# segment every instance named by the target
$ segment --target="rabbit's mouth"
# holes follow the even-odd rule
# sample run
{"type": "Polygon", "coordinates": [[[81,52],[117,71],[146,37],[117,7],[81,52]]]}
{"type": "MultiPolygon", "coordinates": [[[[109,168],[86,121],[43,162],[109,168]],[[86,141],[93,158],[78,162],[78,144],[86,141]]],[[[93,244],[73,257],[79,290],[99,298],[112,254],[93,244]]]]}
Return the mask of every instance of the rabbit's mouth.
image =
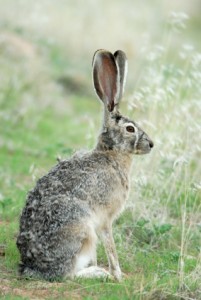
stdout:
{"type": "Polygon", "coordinates": [[[144,150],[146,149],[141,150],[143,149],[136,149],[134,153],[134,154],[139,155],[143,155],[148,154],[151,150],[151,148],[147,148],[149,149],[144,150]]]}

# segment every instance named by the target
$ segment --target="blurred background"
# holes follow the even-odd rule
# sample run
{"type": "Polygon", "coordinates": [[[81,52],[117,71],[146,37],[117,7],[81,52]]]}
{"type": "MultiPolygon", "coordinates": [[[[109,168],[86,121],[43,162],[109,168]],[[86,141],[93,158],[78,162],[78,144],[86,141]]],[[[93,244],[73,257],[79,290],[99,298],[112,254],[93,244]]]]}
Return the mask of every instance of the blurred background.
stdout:
{"type": "MultiPolygon", "coordinates": [[[[137,233],[133,236],[133,228],[140,230],[139,239],[140,247],[148,245],[151,249],[156,249],[153,238],[169,234],[169,239],[163,249],[182,249],[182,255],[186,253],[195,258],[194,267],[198,266],[200,254],[201,212],[201,62],[201,0],[155,0],[149,1],[121,0],[87,0],[83,1],[67,0],[52,1],[48,0],[35,1],[25,0],[0,0],[0,192],[0,225],[6,221],[12,224],[10,234],[11,238],[17,232],[19,216],[24,203],[27,190],[34,185],[35,180],[46,172],[56,161],[56,156],[69,157],[76,149],[93,147],[101,125],[102,107],[93,90],[91,75],[91,63],[94,52],[101,47],[113,52],[118,49],[124,50],[128,58],[128,77],[121,109],[124,114],[128,115],[138,122],[154,141],[155,147],[150,155],[134,157],[132,187],[128,204],[130,215],[120,220],[115,233],[120,242],[123,237],[122,233],[126,226],[124,246],[130,247],[130,241],[138,241],[137,233]]],[[[15,267],[19,258],[13,242],[8,258],[15,267]]],[[[195,272],[187,276],[195,281],[201,276],[195,272]]],[[[127,262],[128,269],[133,263],[133,256],[127,262]]],[[[178,268],[183,268],[182,262],[178,268]]]]}
{"type": "Polygon", "coordinates": [[[51,63],[54,68],[54,72],[58,71],[61,77],[65,72],[70,78],[79,77],[88,80],[91,67],[91,59],[95,49],[104,48],[114,51],[118,49],[124,49],[128,56],[131,70],[128,76],[129,83],[134,87],[142,72],[141,63],[154,51],[171,53],[173,59],[183,43],[199,49],[201,44],[200,33],[200,19],[201,5],[199,0],[190,1],[186,0],[168,1],[169,0],[137,1],[127,0],[123,1],[89,0],[84,2],[67,0],[52,1],[48,0],[37,1],[17,0],[1,1],[0,22],[0,47],[2,55],[7,55],[7,59],[20,62],[26,64],[28,76],[34,72],[39,73],[39,67],[44,69],[51,63]]]}

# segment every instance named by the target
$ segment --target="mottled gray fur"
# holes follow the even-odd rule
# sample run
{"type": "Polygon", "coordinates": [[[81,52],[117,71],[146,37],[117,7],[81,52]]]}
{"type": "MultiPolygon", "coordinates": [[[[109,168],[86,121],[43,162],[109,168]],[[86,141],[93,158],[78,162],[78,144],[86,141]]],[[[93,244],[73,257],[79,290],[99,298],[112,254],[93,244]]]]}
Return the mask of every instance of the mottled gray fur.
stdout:
{"type": "MultiPolygon", "coordinates": [[[[90,153],[77,153],[68,160],[59,161],[57,165],[51,169],[49,173],[38,180],[34,189],[29,192],[20,220],[20,229],[17,241],[17,245],[21,255],[20,274],[28,277],[43,278],[47,280],[55,280],[68,277],[72,278],[84,270],[87,278],[87,270],[90,265],[96,266],[96,250],[97,236],[101,237],[104,244],[108,259],[110,273],[116,280],[121,280],[121,272],[112,234],[112,223],[124,209],[129,190],[129,175],[132,162],[133,154],[143,154],[148,153],[154,144],[147,135],[136,123],[120,114],[118,107],[124,87],[126,72],[126,57],[123,51],[116,51],[114,55],[104,50],[99,50],[94,54],[93,65],[93,76],[95,89],[104,106],[104,116],[103,127],[96,146],[90,153]]],[[[93,272],[93,276],[96,276],[97,267],[93,272]]],[[[103,274],[104,270],[100,269],[103,274]]]]}

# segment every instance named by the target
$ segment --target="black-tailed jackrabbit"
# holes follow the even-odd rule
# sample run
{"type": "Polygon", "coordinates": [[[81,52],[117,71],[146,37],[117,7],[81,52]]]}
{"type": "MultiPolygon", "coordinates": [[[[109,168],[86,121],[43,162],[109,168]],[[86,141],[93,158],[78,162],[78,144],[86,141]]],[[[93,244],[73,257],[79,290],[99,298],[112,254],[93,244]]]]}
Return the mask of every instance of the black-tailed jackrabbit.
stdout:
{"type": "Polygon", "coordinates": [[[107,276],[111,274],[116,280],[121,280],[121,273],[112,233],[112,223],[124,209],[129,190],[129,175],[132,163],[133,154],[147,154],[154,144],[144,131],[133,121],[121,115],[118,108],[122,96],[127,70],[127,61],[124,52],[119,50],[113,54],[104,50],[98,50],[95,54],[93,60],[93,76],[94,86],[98,96],[104,105],[104,115],[103,126],[95,149],[87,153],[78,153],[69,159],[60,162],[46,175],[39,179],[34,189],[29,192],[25,206],[23,210],[20,222],[20,230],[17,241],[17,245],[21,255],[20,274],[29,277],[43,278],[49,280],[55,280],[61,278],[79,276],[88,277],[107,276]],[[96,252],[97,236],[101,237],[107,254],[109,265],[109,274],[105,269],[97,267],[96,252]]]}

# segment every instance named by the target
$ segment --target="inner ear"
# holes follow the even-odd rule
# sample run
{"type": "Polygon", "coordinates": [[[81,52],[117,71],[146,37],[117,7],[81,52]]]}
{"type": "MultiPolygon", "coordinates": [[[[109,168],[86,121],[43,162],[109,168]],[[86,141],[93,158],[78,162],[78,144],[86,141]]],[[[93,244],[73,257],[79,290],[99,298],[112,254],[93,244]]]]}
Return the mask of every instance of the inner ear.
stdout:
{"type": "Polygon", "coordinates": [[[114,56],[110,52],[103,50],[99,50],[95,53],[93,61],[93,80],[95,89],[98,96],[104,103],[107,107],[111,113],[114,109],[115,102],[118,92],[118,83],[117,85],[118,72],[114,56]]]}

